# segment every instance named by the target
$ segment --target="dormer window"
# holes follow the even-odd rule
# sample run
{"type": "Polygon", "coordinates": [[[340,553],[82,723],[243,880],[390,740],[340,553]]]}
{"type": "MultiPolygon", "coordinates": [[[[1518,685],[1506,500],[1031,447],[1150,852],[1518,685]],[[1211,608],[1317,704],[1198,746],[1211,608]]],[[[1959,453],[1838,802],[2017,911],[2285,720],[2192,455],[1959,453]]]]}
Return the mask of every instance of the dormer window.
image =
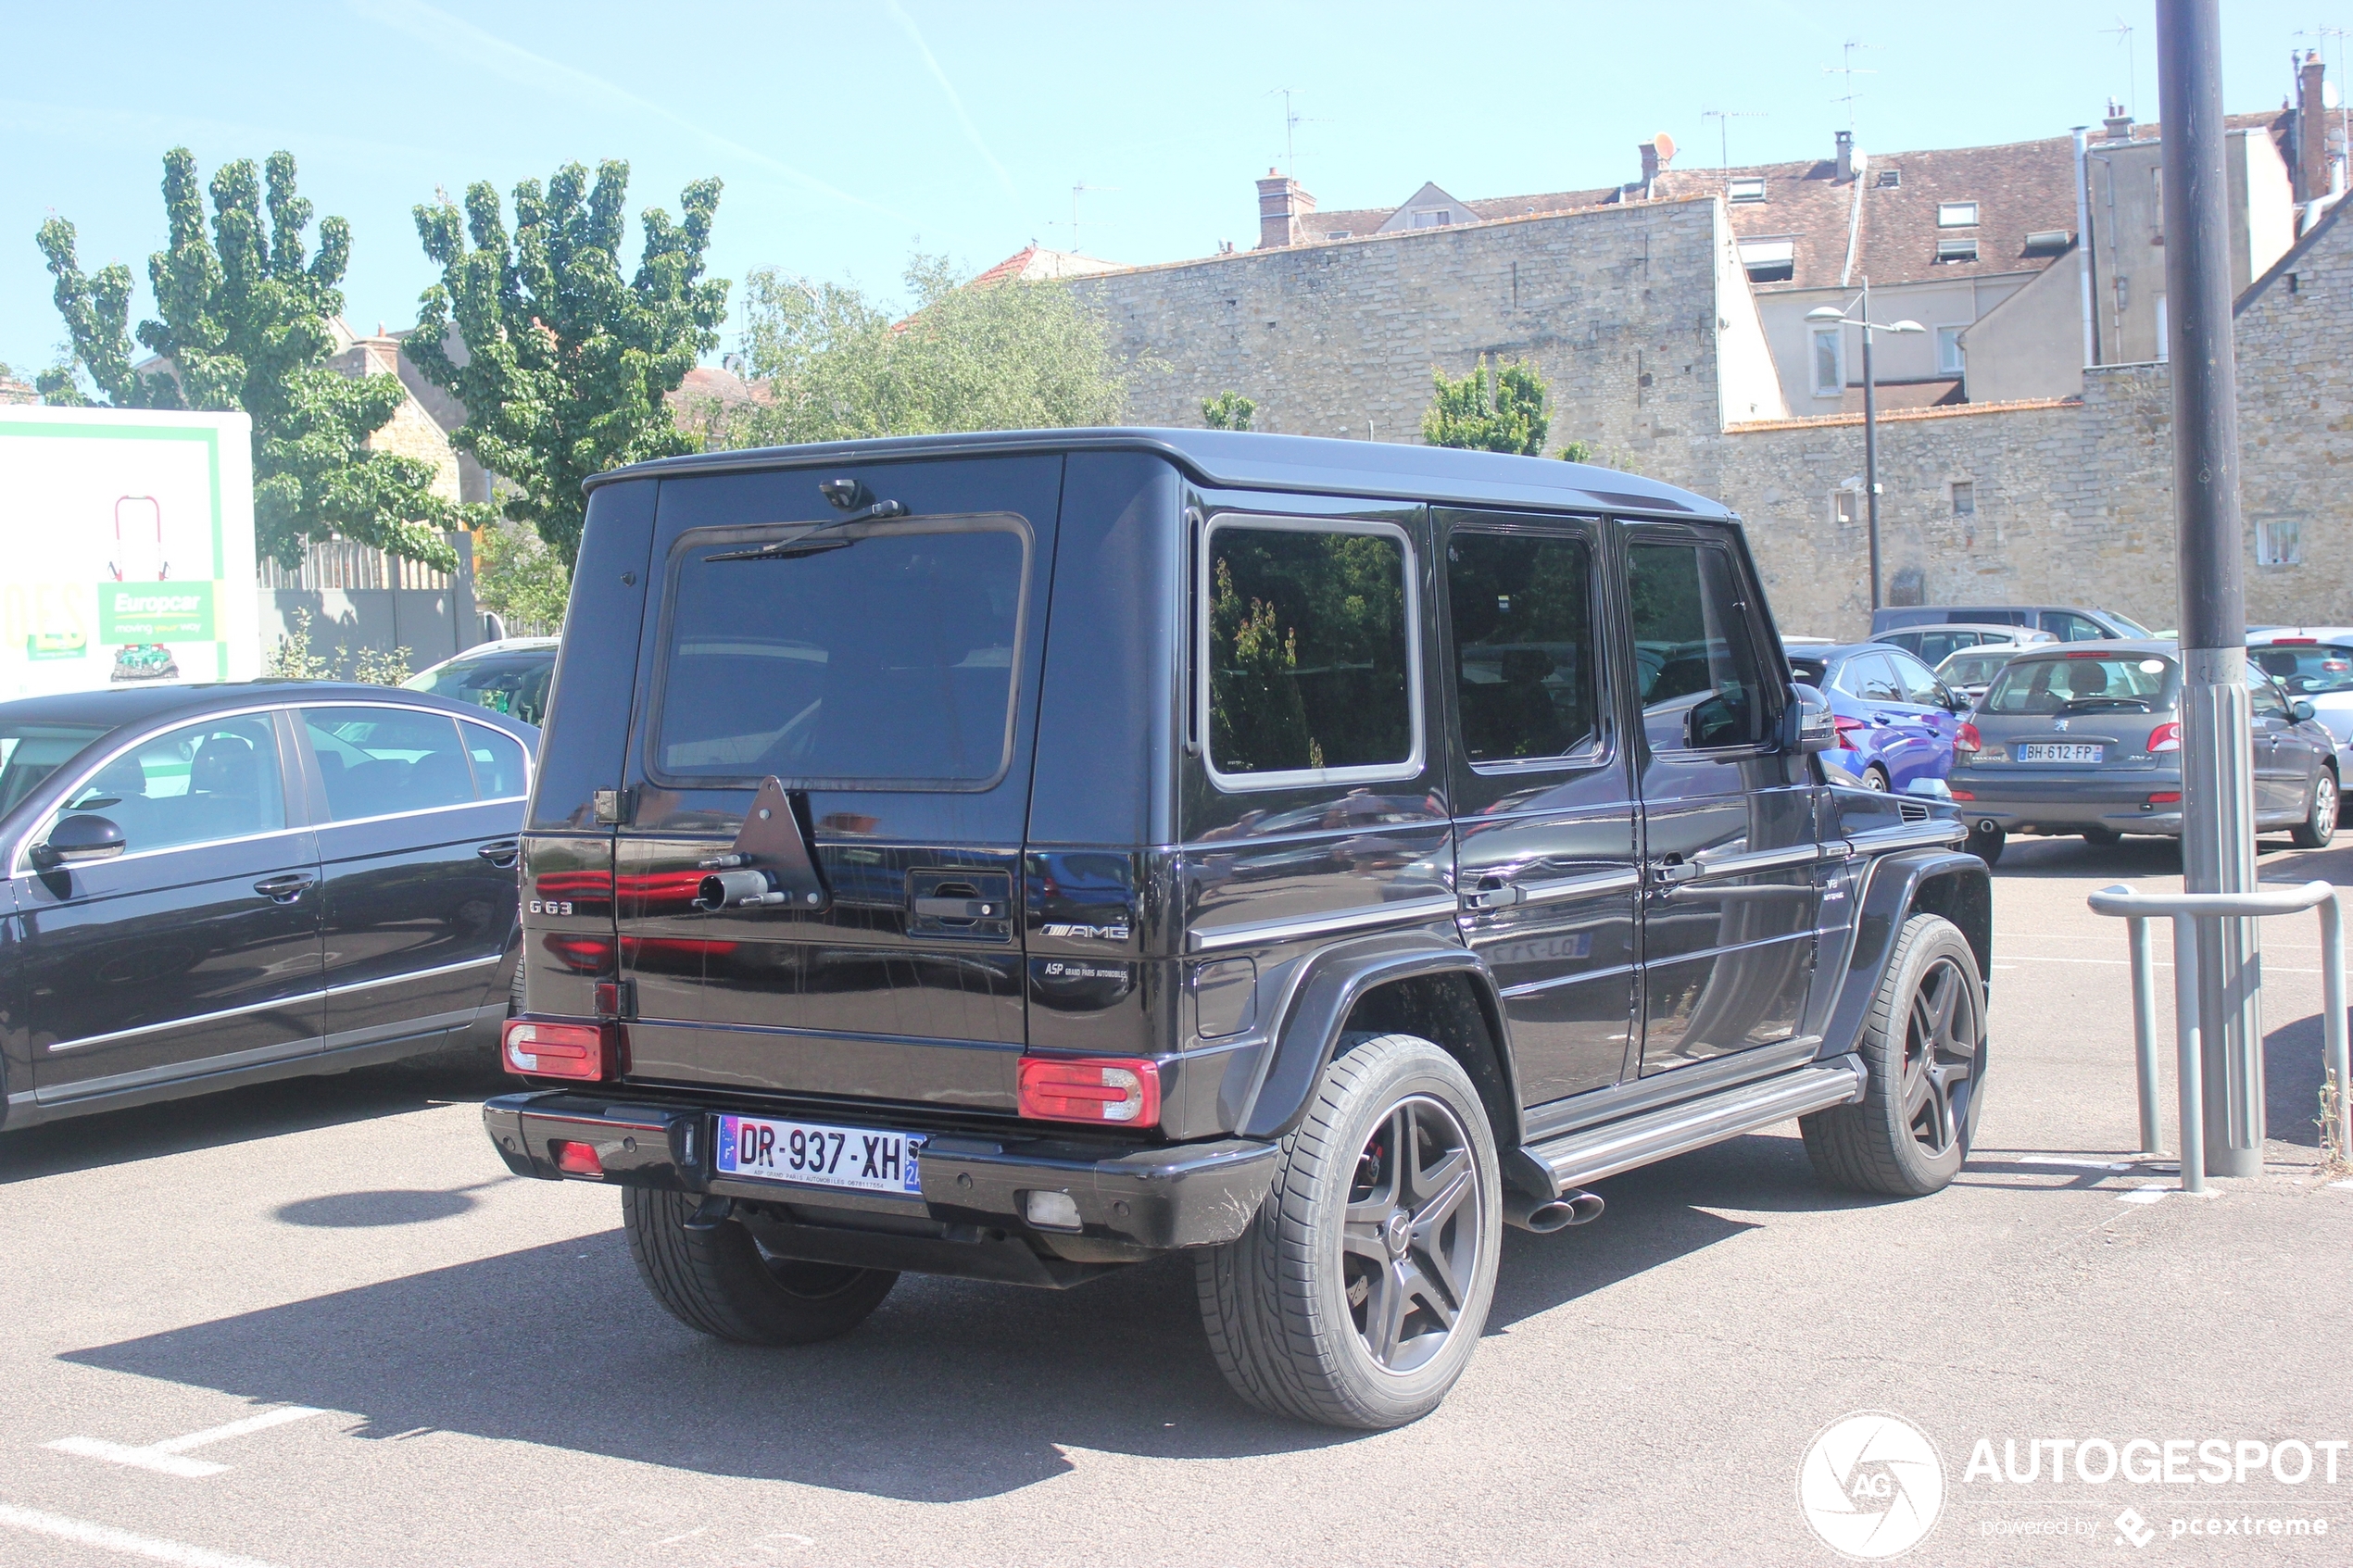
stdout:
{"type": "Polygon", "coordinates": [[[1875,184],[1877,188],[1897,188],[1901,186],[1900,168],[1894,166],[1884,166],[1876,170],[1875,184]]]}
{"type": "Polygon", "coordinates": [[[1937,227],[1946,229],[1976,227],[1979,223],[1979,204],[1974,201],[1939,202],[1937,211],[1937,227]]]}
{"type": "Polygon", "coordinates": [[[2073,237],[2070,232],[2063,229],[2031,232],[2026,237],[2023,248],[2028,255],[2051,256],[2066,251],[2073,237]]]}
{"type": "Polygon", "coordinates": [[[1765,177],[1735,177],[1728,181],[1727,200],[1733,204],[1750,203],[1760,204],[1767,201],[1767,184],[1765,177]]]}
{"type": "Polygon", "coordinates": [[[1978,241],[1972,234],[1940,238],[1937,244],[1935,259],[1939,262],[1975,262],[1978,258],[1978,241]]]}
{"type": "Polygon", "coordinates": [[[1794,277],[1794,238],[1744,239],[1736,242],[1738,258],[1753,284],[1790,281],[1794,277]]]}

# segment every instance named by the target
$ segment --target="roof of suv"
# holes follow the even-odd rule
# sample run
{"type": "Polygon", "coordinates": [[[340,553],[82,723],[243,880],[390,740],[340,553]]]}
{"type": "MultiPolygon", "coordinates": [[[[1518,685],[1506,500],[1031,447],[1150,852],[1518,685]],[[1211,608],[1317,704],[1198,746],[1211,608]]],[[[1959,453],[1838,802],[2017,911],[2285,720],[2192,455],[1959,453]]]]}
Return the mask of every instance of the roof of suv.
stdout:
{"type": "Polygon", "coordinates": [[[691,455],[634,465],[588,477],[587,490],[634,477],[1043,451],[1121,450],[1155,452],[1183,465],[1200,483],[1213,487],[1512,504],[1592,511],[1645,511],[1733,521],[1735,515],[1718,502],[1629,472],[1555,459],[1395,443],[1203,430],[1112,427],[899,437],[691,455]]]}

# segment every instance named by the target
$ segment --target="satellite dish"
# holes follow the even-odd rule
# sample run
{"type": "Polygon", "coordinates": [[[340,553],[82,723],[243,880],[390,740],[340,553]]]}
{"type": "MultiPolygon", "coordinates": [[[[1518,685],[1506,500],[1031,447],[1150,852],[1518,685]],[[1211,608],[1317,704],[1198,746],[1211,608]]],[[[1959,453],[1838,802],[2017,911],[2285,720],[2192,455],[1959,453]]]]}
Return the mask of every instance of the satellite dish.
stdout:
{"type": "Polygon", "coordinates": [[[2336,82],[2325,79],[2322,83],[2322,104],[2325,108],[2334,110],[2341,106],[2341,97],[2336,82]]]}
{"type": "Polygon", "coordinates": [[[1654,138],[1653,144],[1657,154],[1659,161],[1663,166],[1670,161],[1676,150],[1676,145],[1670,135],[1661,132],[1654,138]]]}

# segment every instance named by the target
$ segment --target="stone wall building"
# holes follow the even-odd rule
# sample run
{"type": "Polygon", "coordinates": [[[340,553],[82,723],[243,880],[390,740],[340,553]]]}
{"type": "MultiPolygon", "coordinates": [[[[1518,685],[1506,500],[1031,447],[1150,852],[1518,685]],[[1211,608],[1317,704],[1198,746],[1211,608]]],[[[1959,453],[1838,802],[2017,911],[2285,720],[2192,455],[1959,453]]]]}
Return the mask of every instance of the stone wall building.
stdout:
{"type": "MultiPolygon", "coordinates": [[[[1428,184],[1399,209],[1320,213],[1290,180],[1260,181],[1261,244],[1254,250],[1075,278],[1066,284],[1100,309],[1134,372],[1129,415],[1138,423],[1199,425],[1202,399],[1231,388],[1256,399],[1258,430],[1416,442],[1435,369],[1459,376],[1481,356],[1531,361],[1552,387],[1552,442],[1590,441],[1601,461],[1719,496],[1743,513],[1781,621],[1791,631],[1859,636],[1869,620],[1859,397],[1816,398],[1807,345],[1798,387],[1769,320],[1782,306],[1756,277],[1758,223],[1725,175],[1680,194],[1662,145],[1644,158],[1644,179],[1623,188],[1471,203],[1428,184]]],[[[1965,285],[1979,324],[2008,317],[2020,333],[2058,336],[2056,373],[2008,378],[2023,395],[1985,402],[1940,371],[1932,333],[1914,339],[1928,374],[1915,395],[1882,399],[1879,448],[1886,596],[1891,603],[2030,600],[2099,604],[2159,627],[2175,622],[2170,376],[2161,361],[2084,363],[2080,275],[2053,266],[2074,257],[2072,147],[2060,139],[2062,181],[2023,180],[1999,220],[2002,277],[1931,273],[1912,291],[1923,298],[1965,285]],[[2016,260],[2035,248],[2054,190],[2065,194],[2069,221],[2054,252],[2020,274],[2016,260]]],[[[2353,510],[2334,477],[2353,458],[2353,237],[2314,180],[2341,187],[2341,169],[2303,157],[2320,141],[2312,112],[2235,118],[2250,277],[2236,319],[2251,620],[2353,621],[2353,510]],[[2305,233],[2284,254],[2269,246],[2283,210],[2305,233]],[[2267,157],[2295,170],[2284,208],[2267,157]]],[[[1913,194],[1911,231],[1881,230],[1882,253],[1940,246],[1958,186],[1994,190],[1993,148],[1969,155],[1904,154],[1890,159],[1913,194]]],[[[1862,214],[1905,183],[1856,190],[1872,164],[1846,146],[1813,205],[1862,214]]],[[[2135,179],[2154,186],[2156,137],[2126,124],[2135,179]]],[[[2142,275],[2162,276],[2162,249],[2134,230],[2135,259],[2142,275]]],[[[1874,319],[1902,314],[1874,281],[1874,319]]],[[[1793,283],[1823,245],[1797,245],[1793,283]]]]}

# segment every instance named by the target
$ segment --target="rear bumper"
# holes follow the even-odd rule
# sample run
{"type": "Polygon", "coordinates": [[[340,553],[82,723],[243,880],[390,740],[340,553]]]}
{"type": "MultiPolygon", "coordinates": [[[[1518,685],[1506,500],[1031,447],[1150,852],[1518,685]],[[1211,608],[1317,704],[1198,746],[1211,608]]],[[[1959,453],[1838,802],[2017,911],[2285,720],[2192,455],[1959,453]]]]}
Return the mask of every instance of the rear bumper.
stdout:
{"type": "Polygon", "coordinates": [[[726,1176],[712,1171],[710,1148],[717,1106],[655,1103],[591,1091],[557,1090],[501,1095],[484,1104],[484,1130],[512,1173],[540,1179],[596,1180],[559,1173],[548,1145],[558,1140],[589,1143],[599,1153],[605,1185],[643,1186],[733,1199],[760,1208],[762,1240],[780,1251],[830,1261],[1049,1285],[1075,1283],[1066,1265],[1131,1261],[1169,1250],[1227,1242],[1247,1227],[1269,1187],[1278,1150],[1274,1144],[1237,1139],[1102,1151],[1101,1147],[1026,1133],[1002,1137],[932,1133],[917,1160],[921,1200],[726,1176]],[[1023,1214],[1027,1192],[1066,1192],[1077,1205],[1082,1225],[1077,1231],[1032,1227],[1023,1214]],[[1017,1254],[1026,1251],[1040,1266],[1031,1271],[1017,1254]]]}
{"type": "Polygon", "coordinates": [[[2182,831],[2180,771],[2170,769],[2131,773],[2065,775],[2020,775],[1956,769],[1948,782],[1956,796],[1954,806],[1973,829],[1990,820],[2007,833],[2068,833],[2098,826],[2120,833],[2178,836],[2182,831]],[[2176,800],[2151,804],[2151,794],[2174,793],[2176,800]],[[1959,798],[1963,791],[1975,798],[1959,798]]]}

